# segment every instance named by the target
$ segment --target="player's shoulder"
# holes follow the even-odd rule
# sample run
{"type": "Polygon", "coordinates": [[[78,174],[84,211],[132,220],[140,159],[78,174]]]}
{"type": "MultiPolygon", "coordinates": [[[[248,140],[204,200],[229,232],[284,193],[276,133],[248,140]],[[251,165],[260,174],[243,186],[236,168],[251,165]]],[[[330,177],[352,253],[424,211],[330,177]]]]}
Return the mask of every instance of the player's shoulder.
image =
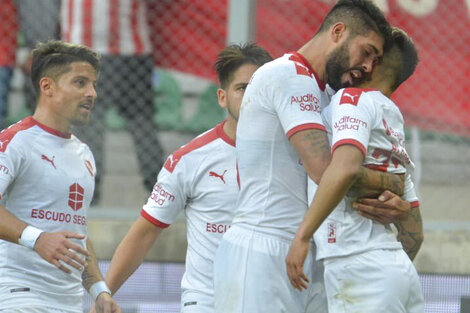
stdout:
{"type": "Polygon", "coordinates": [[[201,134],[183,146],[173,152],[167,159],[164,165],[165,169],[170,172],[173,172],[180,162],[193,164],[196,166],[190,166],[195,169],[205,159],[211,157],[220,153],[220,150],[230,150],[234,154],[235,141],[227,137],[223,131],[223,122],[213,128],[201,134]]]}
{"type": "Polygon", "coordinates": [[[5,129],[0,132],[0,152],[5,152],[8,147],[12,145],[19,145],[23,142],[25,137],[27,137],[27,131],[31,129],[37,125],[32,117],[28,117],[12,125],[5,129]]]}
{"type": "Polygon", "coordinates": [[[338,90],[331,102],[340,105],[347,104],[357,106],[360,104],[365,104],[370,102],[377,93],[382,94],[374,89],[359,88],[353,87],[349,87],[338,90]]]}

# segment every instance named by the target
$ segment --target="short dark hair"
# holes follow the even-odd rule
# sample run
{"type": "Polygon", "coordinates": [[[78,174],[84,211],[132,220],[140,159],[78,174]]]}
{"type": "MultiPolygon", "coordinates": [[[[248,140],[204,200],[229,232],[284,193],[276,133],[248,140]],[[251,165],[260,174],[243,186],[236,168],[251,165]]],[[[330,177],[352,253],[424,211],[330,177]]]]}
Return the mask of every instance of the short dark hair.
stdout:
{"type": "Polygon", "coordinates": [[[350,31],[350,36],[354,37],[358,35],[367,35],[370,31],[374,31],[384,38],[384,51],[388,50],[392,44],[391,27],[384,15],[374,3],[368,0],[340,0],[329,12],[323,21],[317,33],[319,33],[329,29],[333,25],[339,22],[343,22],[350,31]]]}
{"type": "Polygon", "coordinates": [[[235,71],[244,64],[252,64],[258,66],[260,66],[270,61],[273,59],[267,51],[254,43],[246,43],[248,44],[240,45],[234,44],[226,47],[220,52],[214,65],[221,87],[225,89],[229,85],[235,71]]]}
{"type": "Polygon", "coordinates": [[[99,55],[87,47],[86,46],[62,42],[57,40],[53,40],[42,43],[38,43],[37,47],[32,52],[31,79],[37,95],[40,91],[39,82],[41,78],[47,76],[55,80],[56,80],[63,74],[71,70],[70,64],[74,62],[88,62],[98,73],[99,69],[99,55]]]}
{"type": "Polygon", "coordinates": [[[397,27],[393,27],[392,31],[393,43],[393,47],[384,55],[383,66],[386,68],[385,71],[389,70],[389,73],[386,73],[387,77],[393,78],[392,87],[392,91],[395,90],[413,74],[419,62],[418,52],[410,36],[403,30],[397,27]]]}

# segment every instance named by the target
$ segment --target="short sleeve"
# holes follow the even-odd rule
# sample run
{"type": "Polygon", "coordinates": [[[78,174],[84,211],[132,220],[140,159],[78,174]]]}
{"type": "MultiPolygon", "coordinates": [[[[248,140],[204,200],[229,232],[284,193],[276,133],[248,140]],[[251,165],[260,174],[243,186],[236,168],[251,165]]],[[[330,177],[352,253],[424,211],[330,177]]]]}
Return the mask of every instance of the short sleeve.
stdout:
{"type": "Polygon", "coordinates": [[[0,199],[6,192],[9,186],[14,180],[20,171],[21,165],[24,161],[25,157],[21,149],[14,144],[14,143],[10,143],[5,151],[0,151],[0,199]]]}
{"type": "Polygon", "coordinates": [[[141,216],[157,226],[165,228],[172,224],[180,212],[184,209],[188,196],[187,180],[188,174],[185,170],[185,163],[182,159],[174,168],[171,173],[166,167],[162,167],[152,191],[148,199],[141,212],[141,216]]]}
{"type": "Polygon", "coordinates": [[[417,207],[421,204],[420,203],[415,190],[414,185],[412,181],[410,173],[406,173],[405,176],[405,182],[404,193],[402,199],[407,201],[410,202],[412,208],[417,207]]]}
{"type": "MultiPolygon", "coordinates": [[[[289,138],[297,132],[302,130],[311,129],[318,129],[326,131],[321,117],[322,101],[326,101],[326,97],[320,89],[314,75],[307,71],[295,71],[293,68],[283,69],[292,71],[279,76],[273,87],[274,89],[272,103],[286,136],[289,138]]],[[[293,64],[288,64],[292,67],[300,67],[305,65],[292,61],[293,64]]]]}
{"type": "Polygon", "coordinates": [[[342,145],[348,144],[356,146],[363,154],[365,159],[371,132],[376,120],[376,108],[371,100],[361,89],[355,88],[347,88],[339,91],[333,98],[331,104],[332,152],[337,148],[342,145]]]}

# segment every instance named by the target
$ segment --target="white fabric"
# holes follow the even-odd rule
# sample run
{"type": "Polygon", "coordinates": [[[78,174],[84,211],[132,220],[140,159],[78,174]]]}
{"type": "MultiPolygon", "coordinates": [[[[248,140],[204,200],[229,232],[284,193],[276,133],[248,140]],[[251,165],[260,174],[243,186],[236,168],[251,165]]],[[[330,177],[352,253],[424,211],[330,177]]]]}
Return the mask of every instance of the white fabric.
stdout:
{"type": "Polygon", "coordinates": [[[188,249],[186,257],[186,269],[182,281],[182,303],[189,301],[196,301],[193,296],[186,299],[186,295],[197,293],[213,297],[213,261],[220,240],[225,232],[230,226],[238,193],[235,151],[234,142],[224,134],[223,123],[196,138],[169,156],[159,175],[153,191],[142,211],[142,215],[157,226],[163,227],[174,222],[179,213],[184,210],[186,216],[187,226],[188,249]]]}
{"type": "Polygon", "coordinates": [[[217,252],[214,268],[215,304],[215,312],[234,313],[269,313],[278,312],[303,313],[326,312],[326,300],[323,287],[322,268],[315,268],[313,247],[306,259],[303,270],[311,282],[308,289],[301,292],[293,288],[287,276],[285,261],[291,242],[283,239],[256,231],[253,226],[235,225],[224,235],[217,252]]]}
{"type": "Polygon", "coordinates": [[[61,21],[62,39],[68,42],[87,45],[97,52],[103,54],[134,55],[151,54],[151,46],[148,26],[147,21],[145,1],[137,0],[63,0],[61,4],[61,21]]]}
{"type": "MultiPolygon", "coordinates": [[[[0,133],[0,185],[1,203],[18,218],[33,226],[48,232],[54,232],[64,230],[86,235],[87,231],[86,223],[88,207],[93,195],[95,167],[93,157],[88,147],[73,136],[68,138],[41,125],[30,117],[21,121],[0,133]]],[[[20,245],[0,240],[0,309],[12,309],[24,304],[39,306],[51,306],[58,309],[80,312],[83,293],[81,282],[81,271],[71,268],[72,274],[66,274],[40,257],[35,251],[20,245]],[[28,288],[28,291],[11,292],[19,289],[28,288]]],[[[85,240],[70,240],[85,248],[85,240]]]]}
{"type": "Polygon", "coordinates": [[[424,302],[421,292],[421,284],[417,273],[411,261],[403,250],[375,250],[351,256],[325,260],[325,282],[328,301],[328,313],[349,313],[353,312],[370,313],[384,312],[391,313],[424,313],[424,302]]]}
{"type": "Polygon", "coordinates": [[[299,54],[290,53],[264,65],[256,71],[244,95],[237,130],[237,158],[241,188],[233,223],[254,226],[257,230],[288,239],[292,239],[307,209],[307,176],[296,152],[288,138],[301,129],[324,129],[320,111],[329,101],[323,86],[320,86],[309,66],[299,54]]]}
{"type": "MultiPolygon", "coordinates": [[[[378,91],[365,91],[355,88],[341,90],[333,97],[330,105],[321,113],[329,135],[330,143],[333,149],[342,144],[351,144],[367,152],[364,164],[380,170],[384,170],[393,173],[404,173],[412,170],[413,165],[406,152],[404,144],[404,125],[402,114],[393,102],[378,91]],[[344,97],[345,92],[348,96],[344,97]]],[[[398,249],[402,248],[391,228],[361,216],[352,207],[352,200],[346,196],[324,222],[316,232],[314,236],[317,247],[317,259],[349,255],[375,249],[398,249]]],[[[418,201],[410,177],[407,177],[405,200],[412,202],[418,201]]],[[[313,181],[309,180],[309,203],[311,202],[315,193],[317,186],[313,181]]]]}
{"type": "Polygon", "coordinates": [[[13,309],[9,309],[5,310],[0,309],[0,313],[73,313],[77,311],[71,311],[53,308],[52,307],[34,306],[26,306],[24,307],[17,308],[13,309]]]}

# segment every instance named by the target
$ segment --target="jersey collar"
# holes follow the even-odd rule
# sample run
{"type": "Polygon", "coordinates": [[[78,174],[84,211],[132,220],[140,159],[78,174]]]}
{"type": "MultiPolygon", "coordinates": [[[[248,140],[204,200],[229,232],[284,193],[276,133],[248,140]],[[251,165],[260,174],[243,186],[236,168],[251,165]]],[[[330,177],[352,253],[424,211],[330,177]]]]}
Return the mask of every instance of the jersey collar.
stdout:
{"type": "Polygon", "coordinates": [[[224,121],[216,126],[217,135],[223,140],[230,145],[234,146],[235,148],[235,140],[230,138],[225,132],[224,133],[223,127],[226,122],[226,120],[224,120],[224,121]]]}
{"type": "Polygon", "coordinates": [[[36,120],[31,116],[26,119],[30,119],[33,124],[36,125],[45,131],[51,134],[62,138],[69,139],[71,138],[71,133],[64,133],[57,130],[51,128],[41,123],[36,120]]]}

